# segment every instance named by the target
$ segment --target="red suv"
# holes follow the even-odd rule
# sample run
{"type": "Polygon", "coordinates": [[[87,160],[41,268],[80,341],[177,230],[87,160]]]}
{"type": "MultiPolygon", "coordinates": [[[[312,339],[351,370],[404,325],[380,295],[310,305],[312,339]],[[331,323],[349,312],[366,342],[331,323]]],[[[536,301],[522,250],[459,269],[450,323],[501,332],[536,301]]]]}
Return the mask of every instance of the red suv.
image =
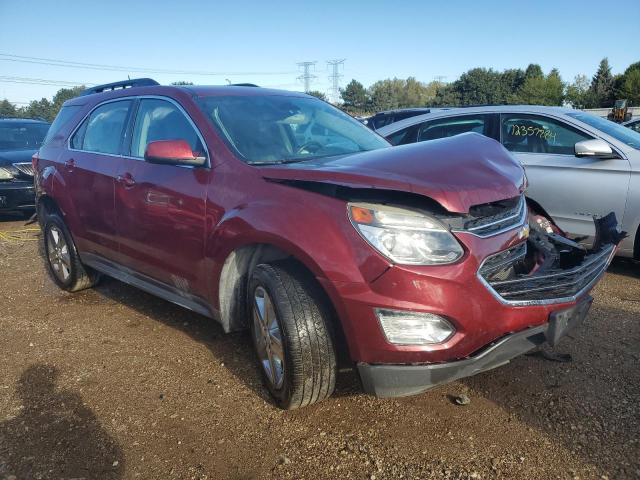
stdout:
{"type": "Polygon", "coordinates": [[[334,389],[338,360],[356,364],[365,391],[380,396],[408,395],[498,366],[544,342],[554,343],[585,316],[591,301],[588,294],[610,262],[620,236],[612,215],[596,222],[600,233],[590,250],[564,237],[544,214],[526,207],[524,170],[497,141],[475,134],[393,148],[381,137],[331,105],[302,93],[276,91],[249,86],[160,86],[149,78],[98,86],[65,103],[47,141],[34,158],[38,210],[48,268],[56,284],[70,292],[93,286],[103,273],[214,319],[228,332],[250,328],[265,383],[281,408],[297,408],[328,397],[334,389]]]}

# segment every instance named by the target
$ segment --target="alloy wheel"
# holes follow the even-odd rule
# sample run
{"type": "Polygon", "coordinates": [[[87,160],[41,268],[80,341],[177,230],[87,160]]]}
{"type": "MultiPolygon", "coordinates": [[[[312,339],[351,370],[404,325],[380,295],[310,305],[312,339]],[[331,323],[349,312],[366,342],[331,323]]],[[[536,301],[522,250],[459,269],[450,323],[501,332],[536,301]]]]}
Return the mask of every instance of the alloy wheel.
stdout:
{"type": "Polygon", "coordinates": [[[283,386],[285,370],[284,350],[281,331],[272,301],[269,295],[263,287],[259,286],[254,291],[253,313],[254,331],[254,341],[259,360],[263,368],[268,379],[277,390],[283,386]]]}
{"type": "Polygon", "coordinates": [[[48,259],[54,274],[63,283],[67,282],[71,274],[71,258],[68,245],[63,234],[59,228],[55,226],[50,226],[47,233],[47,249],[48,259]]]}

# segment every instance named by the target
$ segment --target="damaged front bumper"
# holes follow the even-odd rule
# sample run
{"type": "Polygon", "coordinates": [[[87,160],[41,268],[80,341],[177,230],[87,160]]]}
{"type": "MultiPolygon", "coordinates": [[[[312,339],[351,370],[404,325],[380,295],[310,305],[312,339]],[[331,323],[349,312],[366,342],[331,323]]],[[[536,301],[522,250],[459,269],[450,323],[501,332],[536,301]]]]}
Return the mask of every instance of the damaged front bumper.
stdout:
{"type": "Polygon", "coordinates": [[[454,354],[455,346],[444,348],[453,355],[443,361],[410,364],[359,362],[358,368],[365,391],[380,397],[406,396],[420,393],[436,386],[498,367],[544,343],[556,345],[563,336],[582,322],[588,311],[592,301],[588,293],[603,275],[616,252],[618,244],[625,234],[618,231],[615,214],[596,220],[596,239],[590,249],[566,238],[553,222],[546,218],[532,214],[529,219],[531,230],[528,240],[486,257],[477,270],[476,278],[494,298],[493,302],[485,304],[473,323],[456,314],[451,317],[465,332],[466,338],[473,338],[487,327],[502,325],[503,330],[462,357],[454,354]],[[528,318],[531,323],[521,323],[528,318]],[[522,317],[514,321],[516,315],[522,317]]]}
{"type": "Polygon", "coordinates": [[[358,369],[365,392],[381,398],[407,396],[421,393],[436,386],[474,375],[504,365],[514,358],[530,351],[536,347],[545,343],[556,344],[561,338],[580,324],[584,319],[592,302],[591,297],[587,297],[571,308],[552,313],[548,323],[505,336],[487,347],[472,357],[458,361],[426,365],[382,365],[358,364],[358,369]]]}
{"type": "Polygon", "coordinates": [[[583,246],[557,233],[557,227],[544,217],[532,215],[530,220],[531,234],[528,241],[487,257],[478,270],[478,278],[501,303],[514,306],[545,305],[572,302],[578,299],[592,289],[606,270],[615,255],[618,244],[625,234],[617,231],[617,222],[613,213],[595,221],[596,239],[592,249],[588,250],[583,246]]]}

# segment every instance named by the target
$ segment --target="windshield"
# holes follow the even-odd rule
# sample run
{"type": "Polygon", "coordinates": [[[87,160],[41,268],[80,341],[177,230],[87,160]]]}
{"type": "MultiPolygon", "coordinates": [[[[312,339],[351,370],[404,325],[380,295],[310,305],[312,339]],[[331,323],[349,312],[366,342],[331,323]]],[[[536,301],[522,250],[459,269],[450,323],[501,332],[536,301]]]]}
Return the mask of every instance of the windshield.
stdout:
{"type": "Polygon", "coordinates": [[[372,150],[386,147],[390,144],[356,120],[328,104],[315,98],[272,95],[258,96],[221,96],[199,97],[199,106],[211,120],[223,137],[248,164],[287,163],[372,150]]]}
{"type": "Polygon", "coordinates": [[[567,115],[587,124],[626,144],[628,146],[640,150],[640,133],[621,125],[606,119],[582,112],[577,112],[575,113],[568,113],[567,115]]]}
{"type": "Polygon", "coordinates": [[[36,150],[41,146],[49,127],[49,124],[41,123],[34,123],[7,121],[5,122],[0,122],[0,151],[21,150],[25,149],[36,150]]]}

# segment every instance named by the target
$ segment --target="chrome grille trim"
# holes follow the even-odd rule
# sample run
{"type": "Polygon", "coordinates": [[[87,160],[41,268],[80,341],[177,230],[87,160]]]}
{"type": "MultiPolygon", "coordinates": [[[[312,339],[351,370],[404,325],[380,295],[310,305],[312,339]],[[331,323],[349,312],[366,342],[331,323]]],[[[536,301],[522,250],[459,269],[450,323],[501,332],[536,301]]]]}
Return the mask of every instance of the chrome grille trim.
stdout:
{"type": "Polygon", "coordinates": [[[495,268],[486,269],[486,264],[496,255],[503,254],[507,251],[500,252],[485,259],[477,272],[477,276],[494,297],[504,304],[513,306],[542,305],[571,302],[582,296],[592,288],[604,273],[614,256],[616,251],[615,245],[607,245],[601,250],[586,257],[582,264],[567,270],[538,275],[521,276],[516,279],[492,281],[486,279],[483,274],[490,274],[495,268]],[[539,298],[543,292],[549,292],[547,298],[539,298]]]}
{"type": "Polygon", "coordinates": [[[466,233],[482,238],[486,238],[501,234],[514,229],[523,227],[528,224],[528,209],[524,195],[522,195],[516,207],[507,212],[505,216],[501,214],[484,217],[473,222],[474,226],[455,229],[452,230],[453,232],[466,233]]]}

